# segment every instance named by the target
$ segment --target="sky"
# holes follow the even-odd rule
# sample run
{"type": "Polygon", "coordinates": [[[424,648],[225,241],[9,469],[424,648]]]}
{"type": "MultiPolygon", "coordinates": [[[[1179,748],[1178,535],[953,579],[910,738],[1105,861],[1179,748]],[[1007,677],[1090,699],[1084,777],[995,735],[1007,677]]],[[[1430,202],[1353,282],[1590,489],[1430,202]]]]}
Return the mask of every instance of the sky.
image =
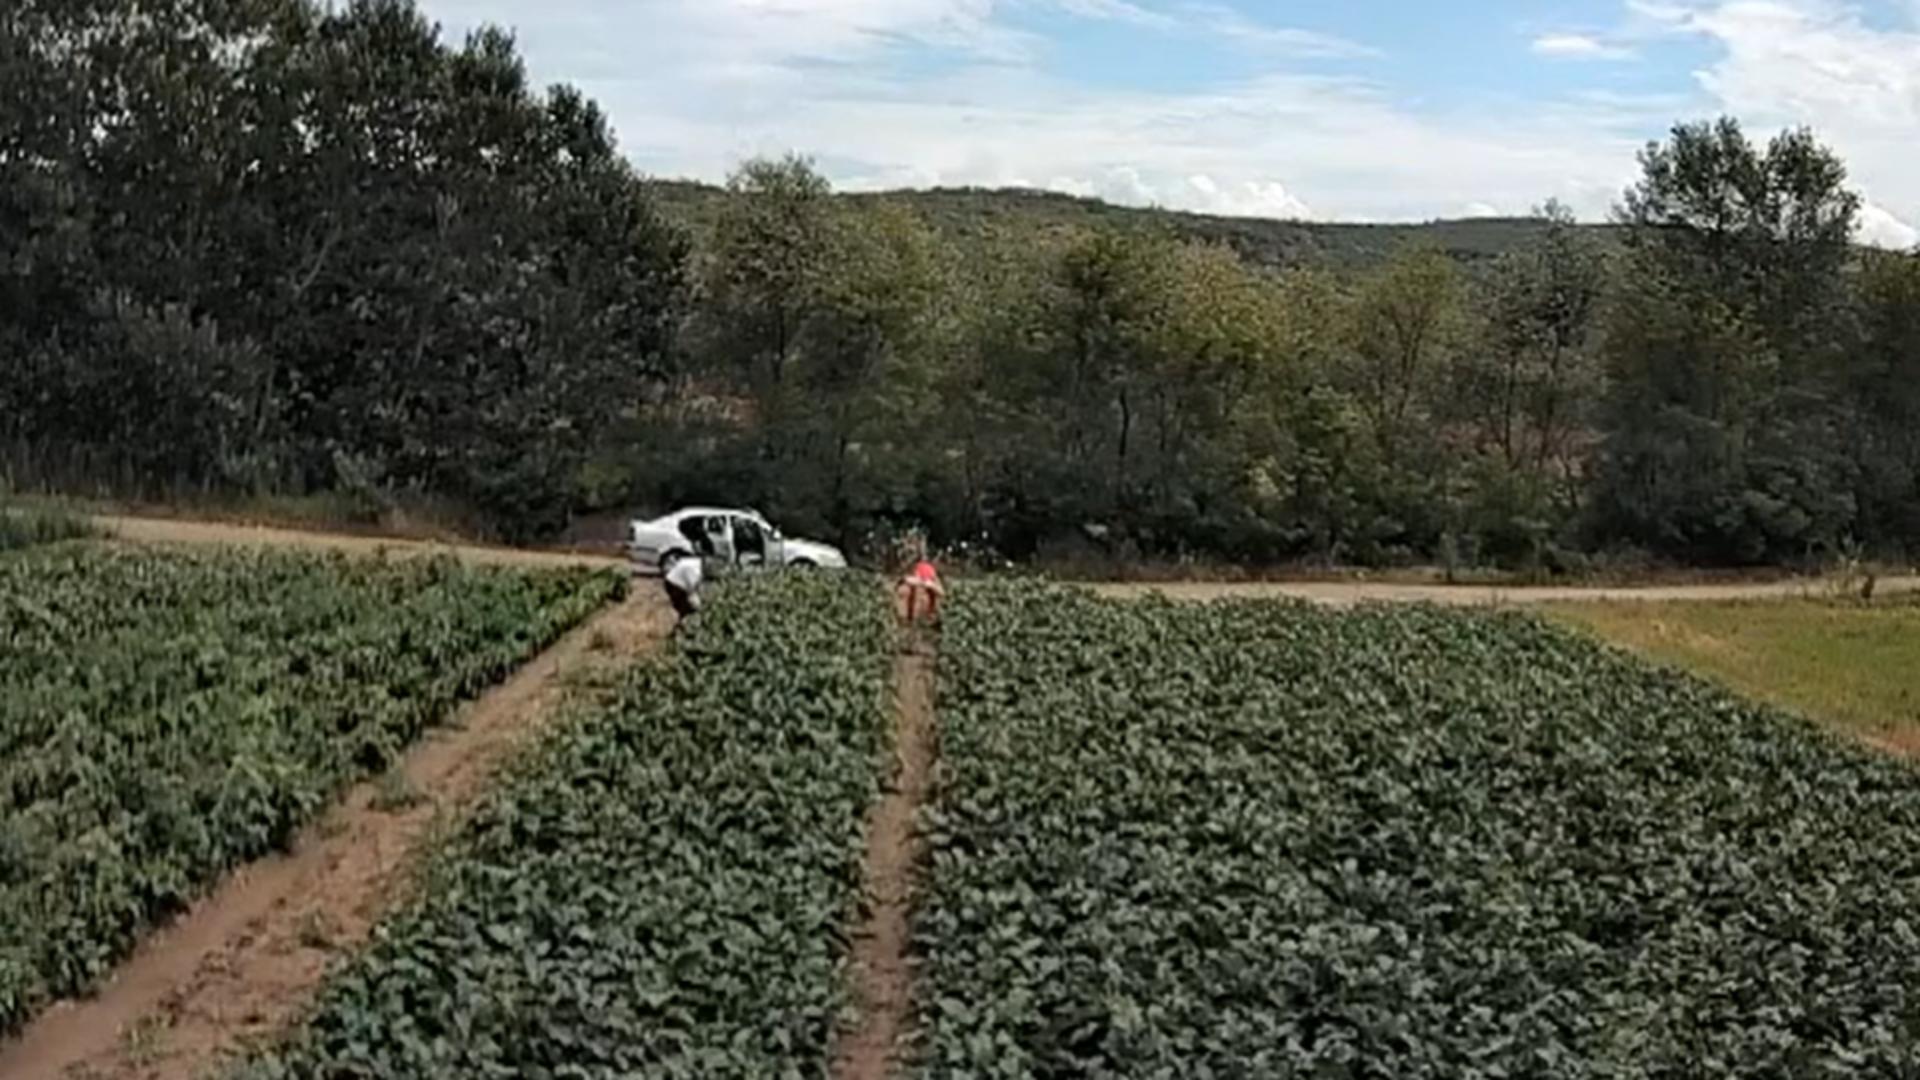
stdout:
{"type": "Polygon", "coordinates": [[[986,0],[421,0],[452,41],[486,22],[512,30],[535,80],[573,83],[602,104],[630,158],[649,175],[720,181],[746,157],[802,152],[844,190],[963,185],[1037,187],[1143,205],[1228,214],[1344,221],[1403,221],[1523,213],[1552,197],[1588,220],[1604,219],[1637,172],[1636,153],[1678,121],[1737,115],[1757,137],[1805,124],[1843,155],[1865,200],[1862,239],[1905,248],[1920,238],[1920,0],[986,0]]]}

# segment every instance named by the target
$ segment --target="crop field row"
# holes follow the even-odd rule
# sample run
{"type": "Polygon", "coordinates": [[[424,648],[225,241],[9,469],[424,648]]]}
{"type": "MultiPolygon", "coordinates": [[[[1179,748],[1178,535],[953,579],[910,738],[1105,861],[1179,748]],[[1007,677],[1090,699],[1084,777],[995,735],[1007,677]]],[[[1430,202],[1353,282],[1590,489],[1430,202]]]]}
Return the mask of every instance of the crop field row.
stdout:
{"type": "Polygon", "coordinates": [[[69,513],[9,506],[4,500],[0,500],[0,553],[87,536],[90,528],[85,520],[69,513]]]}
{"type": "Polygon", "coordinates": [[[931,817],[931,892],[918,916],[924,1077],[1920,1076],[1920,933],[1912,909],[1920,874],[1920,792],[1912,768],[1528,618],[1398,608],[1342,613],[1273,604],[1115,604],[1064,591],[980,585],[957,593],[942,646],[942,789],[931,817]]]}
{"type": "Polygon", "coordinates": [[[415,737],[608,600],[624,586],[610,575],[468,569],[449,561],[359,562],[294,554],[122,551],[62,545],[16,552],[0,560],[0,1031],[18,1026],[51,999],[88,989],[157,920],[183,907],[227,869],[282,845],[349,781],[385,767],[415,737]]]}
{"type": "Polygon", "coordinates": [[[877,795],[891,714],[892,624],[883,596],[870,580],[788,577],[732,582],[664,659],[636,665],[606,703],[573,718],[507,777],[437,859],[416,899],[330,984],[306,1025],[238,1069],[247,1080],[454,1077],[808,1077],[824,1075],[834,1023],[843,1005],[844,925],[857,907],[864,816],[877,795]]]}

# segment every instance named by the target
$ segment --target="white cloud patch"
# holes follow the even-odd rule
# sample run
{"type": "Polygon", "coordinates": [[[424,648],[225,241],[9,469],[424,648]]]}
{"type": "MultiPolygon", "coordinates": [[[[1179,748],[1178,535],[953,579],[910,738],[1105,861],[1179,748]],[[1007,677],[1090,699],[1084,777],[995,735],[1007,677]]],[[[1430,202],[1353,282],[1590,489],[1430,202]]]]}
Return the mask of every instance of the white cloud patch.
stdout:
{"type": "Polygon", "coordinates": [[[1186,179],[1190,191],[1181,193],[1180,202],[1184,207],[1198,211],[1229,216],[1263,217],[1286,220],[1305,220],[1314,216],[1310,207],[1289,191],[1282,182],[1266,179],[1250,179],[1223,186],[1207,174],[1197,174],[1186,179]]]}
{"type": "Polygon", "coordinates": [[[1860,239],[1867,243],[1886,248],[1900,250],[1910,250],[1920,246],[1920,229],[1902,220],[1882,207],[1868,202],[1862,209],[1860,223],[1860,239]]]}
{"type": "Polygon", "coordinates": [[[1182,25],[1197,27],[1242,46],[1281,55],[1302,58],[1362,58],[1382,55],[1377,49],[1338,36],[1294,28],[1272,26],[1257,22],[1222,4],[1207,2],[1189,2],[1182,8],[1180,21],[1182,25]]]}
{"type": "Polygon", "coordinates": [[[1633,60],[1636,54],[1632,49],[1618,45],[1610,44],[1596,37],[1573,33],[1558,33],[1543,35],[1534,39],[1531,45],[1533,53],[1543,56],[1581,60],[1633,60]]]}
{"type": "Polygon", "coordinates": [[[1741,117],[1756,137],[1781,126],[1808,125],[1847,160],[1855,183],[1873,204],[1862,220],[1862,239],[1910,247],[1913,229],[1905,223],[1920,220],[1920,175],[1912,168],[1920,138],[1920,31],[1884,29],[1868,25],[1855,7],[1825,0],[1721,0],[1690,6],[1638,4],[1638,12],[1661,20],[1674,32],[1710,39],[1721,51],[1719,59],[1695,75],[1700,88],[1719,110],[1741,117]]]}
{"type": "Polygon", "coordinates": [[[1154,28],[1169,28],[1176,23],[1170,16],[1140,6],[1127,0],[1054,0],[1059,7],[1070,14],[1085,18],[1114,20],[1154,28]]]}
{"type": "Polygon", "coordinates": [[[1453,109],[1420,99],[1421,87],[1303,74],[1306,62],[1337,59],[1384,78],[1405,78],[1404,65],[1366,63],[1367,44],[1261,23],[1205,0],[541,0],[424,0],[456,32],[486,21],[515,26],[536,77],[575,82],[604,105],[635,161],[654,174],[720,179],[745,156],[798,150],[815,155],[837,183],[850,189],[971,184],[1040,186],[1129,203],[1258,216],[1414,220],[1561,199],[1587,219],[1605,215],[1637,172],[1634,152],[1675,118],[1734,111],[1758,134],[1784,124],[1811,123],[1848,158],[1872,203],[1866,235],[1896,245],[1920,219],[1920,177],[1908,164],[1920,139],[1920,33],[1874,29],[1836,0],[1624,0],[1627,23],[1602,35],[1552,34],[1533,42],[1545,54],[1572,58],[1684,38],[1709,43],[1715,58],[1691,83],[1622,93],[1601,83],[1557,98],[1487,99],[1453,109]],[[1016,29],[1007,13],[1038,6],[1259,57],[1265,75],[1184,93],[1096,89],[1049,73],[1046,42],[1016,29]]]}

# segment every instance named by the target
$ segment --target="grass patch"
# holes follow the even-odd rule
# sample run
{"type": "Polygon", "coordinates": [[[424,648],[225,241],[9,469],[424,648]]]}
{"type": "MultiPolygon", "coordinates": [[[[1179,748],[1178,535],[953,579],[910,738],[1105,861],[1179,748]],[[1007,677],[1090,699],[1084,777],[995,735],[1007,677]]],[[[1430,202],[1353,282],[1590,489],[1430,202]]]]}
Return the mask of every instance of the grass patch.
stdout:
{"type": "Polygon", "coordinates": [[[1623,602],[1581,602],[1546,606],[1543,612],[1649,657],[1706,675],[1742,694],[1782,706],[1838,728],[1920,750],[1920,600],[1893,598],[1874,602],[1810,599],[1699,603],[1623,602]]]}

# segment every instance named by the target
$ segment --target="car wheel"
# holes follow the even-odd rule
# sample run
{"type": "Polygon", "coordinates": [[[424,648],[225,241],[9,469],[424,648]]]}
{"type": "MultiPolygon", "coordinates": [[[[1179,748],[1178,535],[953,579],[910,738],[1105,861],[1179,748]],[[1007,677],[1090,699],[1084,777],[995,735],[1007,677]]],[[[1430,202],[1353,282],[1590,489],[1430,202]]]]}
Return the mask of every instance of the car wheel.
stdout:
{"type": "Polygon", "coordinates": [[[787,563],[790,569],[802,571],[813,571],[819,568],[817,563],[810,559],[800,558],[787,563]]]}
{"type": "Polygon", "coordinates": [[[688,555],[686,551],[676,550],[670,550],[662,555],[659,560],[659,568],[662,575],[668,573],[680,561],[688,555]]]}

